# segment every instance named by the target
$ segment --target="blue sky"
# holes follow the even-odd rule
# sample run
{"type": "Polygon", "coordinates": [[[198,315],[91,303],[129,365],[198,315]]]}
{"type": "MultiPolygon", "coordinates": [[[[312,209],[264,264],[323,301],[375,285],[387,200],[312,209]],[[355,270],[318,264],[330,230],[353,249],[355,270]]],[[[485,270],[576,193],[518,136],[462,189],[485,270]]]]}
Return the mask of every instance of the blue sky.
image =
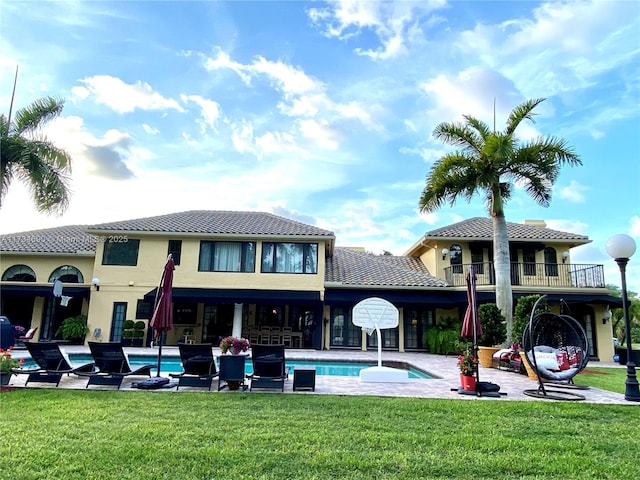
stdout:
{"type": "MultiPolygon", "coordinates": [[[[437,0],[389,2],[195,2],[13,1],[0,3],[0,108],[7,114],[16,64],[20,68],[14,109],[48,94],[67,99],[63,115],[47,129],[48,136],[73,155],[72,198],[70,209],[60,218],[35,213],[24,187],[14,182],[0,211],[0,234],[68,224],[87,224],[195,209],[268,211],[335,231],[339,246],[364,246],[368,251],[401,254],[425,232],[472,216],[487,216],[482,198],[421,216],[416,205],[432,162],[448,150],[431,135],[436,124],[470,114],[492,124],[495,98],[497,129],[502,129],[509,110],[528,98],[546,97],[533,124],[523,124],[518,132],[523,140],[542,134],[564,137],[582,158],[583,167],[564,168],[554,188],[550,208],[539,207],[520,189],[505,207],[508,222],[543,218],[551,228],[587,235],[593,243],[573,250],[572,262],[604,264],[607,283],[620,284],[618,268],[605,252],[605,242],[614,232],[631,234],[640,247],[640,4],[634,1],[572,2],[449,2],[437,0]]],[[[627,267],[629,288],[640,293],[640,250],[627,267]]]]}

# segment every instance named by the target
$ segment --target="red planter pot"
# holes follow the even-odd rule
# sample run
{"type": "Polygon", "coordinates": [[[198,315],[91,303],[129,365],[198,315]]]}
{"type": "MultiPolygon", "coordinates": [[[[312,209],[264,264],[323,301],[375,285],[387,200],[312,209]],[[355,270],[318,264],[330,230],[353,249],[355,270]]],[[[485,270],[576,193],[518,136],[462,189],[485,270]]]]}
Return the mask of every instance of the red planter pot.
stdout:
{"type": "Polygon", "coordinates": [[[476,380],[475,376],[468,376],[461,374],[460,375],[460,381],[462,389],[466,391],[475,391],[476,389],[476,380]]]}

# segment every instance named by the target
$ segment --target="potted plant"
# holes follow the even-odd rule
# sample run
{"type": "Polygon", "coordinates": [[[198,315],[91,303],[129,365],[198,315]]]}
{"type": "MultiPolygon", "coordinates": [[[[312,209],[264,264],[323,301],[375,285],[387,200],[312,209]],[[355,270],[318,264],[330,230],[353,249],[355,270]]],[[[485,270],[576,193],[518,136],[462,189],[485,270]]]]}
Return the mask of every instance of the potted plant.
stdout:
{"type": "Polygon", "coordinates": [[[128,319],[123,322],[123,327],[122,331],[121,342],[123,346],[131,346],[133,343],[135,321],[128,319]]]}
{"type": "Polygon", "coordinates": [[[478,355],[481,365],[486,368],[491,368],[492,364],[493,354],[502,348],[500,344],[506,340],[506,320],[500,311],[496,304],[483,304],[478,309],[478,315],[482,329],[483,335],[478,339],[479,348],[478,355]]]}
{"type": "Polygon", "coordinates": [[[56,335],[61,335],[64,340],[68,340],[72,343],[83,344],[85,337],[89,332],[89,328],[87,324],[87,317],[84,315],[78,315],[76,316],[66,318],[62,323],[59,329],[57,330],[56,335]]]}
{"type": "Polygon", "coordinates": [[[220,344],[221,353],[225,354],[229,352],[236,355],[242,352],[248,351],[250,345],[247,339],[239,337],[228,336],[228,337],[223,338],[220,344]]]}
{"type": "Polygon", "coordinates": [[[140,320],[134,323],[132,334],[132,345],[135,347],[142,347],[143,345],[144,334],[146,326],[144,321],[140,320]]]}
{"type": "Polygon", "coordinates": [[[23,359],[19,360],[13,359],[11,353],[12,347],[9,347],[8,350],[0,349],[0,385],[4,386],[8,384],[12,374],[11,370],[15,368],[20,368],[25,360],[23,359]]]}
{"type": "Polygon", "coordinates": [[[476,387],[476,379],[475,375],[477,370],[477,359],[473,350],[473,343],[465,343],[458,358],[457,365],[460,371],[460,378],[462,389],[466,391],[475,391],[476,387]]]}

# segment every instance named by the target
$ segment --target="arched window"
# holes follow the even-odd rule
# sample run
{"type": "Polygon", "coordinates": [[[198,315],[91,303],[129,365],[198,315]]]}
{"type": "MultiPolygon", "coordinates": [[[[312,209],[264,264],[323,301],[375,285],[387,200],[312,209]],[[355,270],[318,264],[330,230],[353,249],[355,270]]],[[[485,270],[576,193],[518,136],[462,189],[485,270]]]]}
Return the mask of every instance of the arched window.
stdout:
{"type": "Polygon", "coordinates": [[[556,250],[551,247],[545,247],[544,252],[545,272],[546,276],[551,276],[558,277],[557,255],[556,250]]]}
{"type": "Polygon", "coordinates": [[[34,271],[30,267],[26,265],[18,264],[10,267],[3,273],[2,277],[2,281],[11,281],[32,282],[36,282],[36,276],[34,271]]]}
{"type": "Polygon", "coordinates": [[[84,283],[84,279],[82,274],[76,267],[68,265],[64,265],[59,267],[53,271],[49,278],[49,282],[53,283],[58,280],[64,283],[84,283]]]}
{"type": "Polygon", "coordinates": [[[463,273],[463,267],[462,250],[461,246],[457,244],[451,245],[449,250],[450,254],[450,264],[452,267],[452,273],[463,273]]]}

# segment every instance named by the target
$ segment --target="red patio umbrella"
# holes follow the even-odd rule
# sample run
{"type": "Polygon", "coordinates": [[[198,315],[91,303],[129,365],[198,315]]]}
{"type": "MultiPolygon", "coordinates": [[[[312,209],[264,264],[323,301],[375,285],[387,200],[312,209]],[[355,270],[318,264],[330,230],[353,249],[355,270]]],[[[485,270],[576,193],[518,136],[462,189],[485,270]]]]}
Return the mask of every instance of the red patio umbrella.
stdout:
{"type": "Polygon", "coordinates": [[[173,326],[172,291],[173,275],[175,268],[175,264],[171,254],[169,254],[166,265],[165,265],[156,296],[160,293],[160,297],[155,306],[153,315],[151,320],[150,325],[155,331],[156,338],[159,338],[159,348],[157,370],[157,376],[160,377],[162,348],[164,341],[166,332],[171,330],[173,326]]]}
{"type": "Polygon", "coordinates": [[[466,277],[468,304],[463,321],[461,332],[461,338],[473,339],[474,345],[477,343],[477,338],[483,334],[481,325],[479,321],[477,301],[476,280],[476,276],[471,265],[466,277]]]}
{"type": "MultiPolygon", "coordinates": [[[[477,302],[476,279],[476,275],[471,265],[466,276],[468,303],[463,322],[460,336],[464,339],[472,339],[474,356],[477,364],[478,352],[478,338],[483,334],[481,325],[479,319],[477,302]]],[[[479,369],[476,363],[476,382],[479,383],[479,369]]]]}

